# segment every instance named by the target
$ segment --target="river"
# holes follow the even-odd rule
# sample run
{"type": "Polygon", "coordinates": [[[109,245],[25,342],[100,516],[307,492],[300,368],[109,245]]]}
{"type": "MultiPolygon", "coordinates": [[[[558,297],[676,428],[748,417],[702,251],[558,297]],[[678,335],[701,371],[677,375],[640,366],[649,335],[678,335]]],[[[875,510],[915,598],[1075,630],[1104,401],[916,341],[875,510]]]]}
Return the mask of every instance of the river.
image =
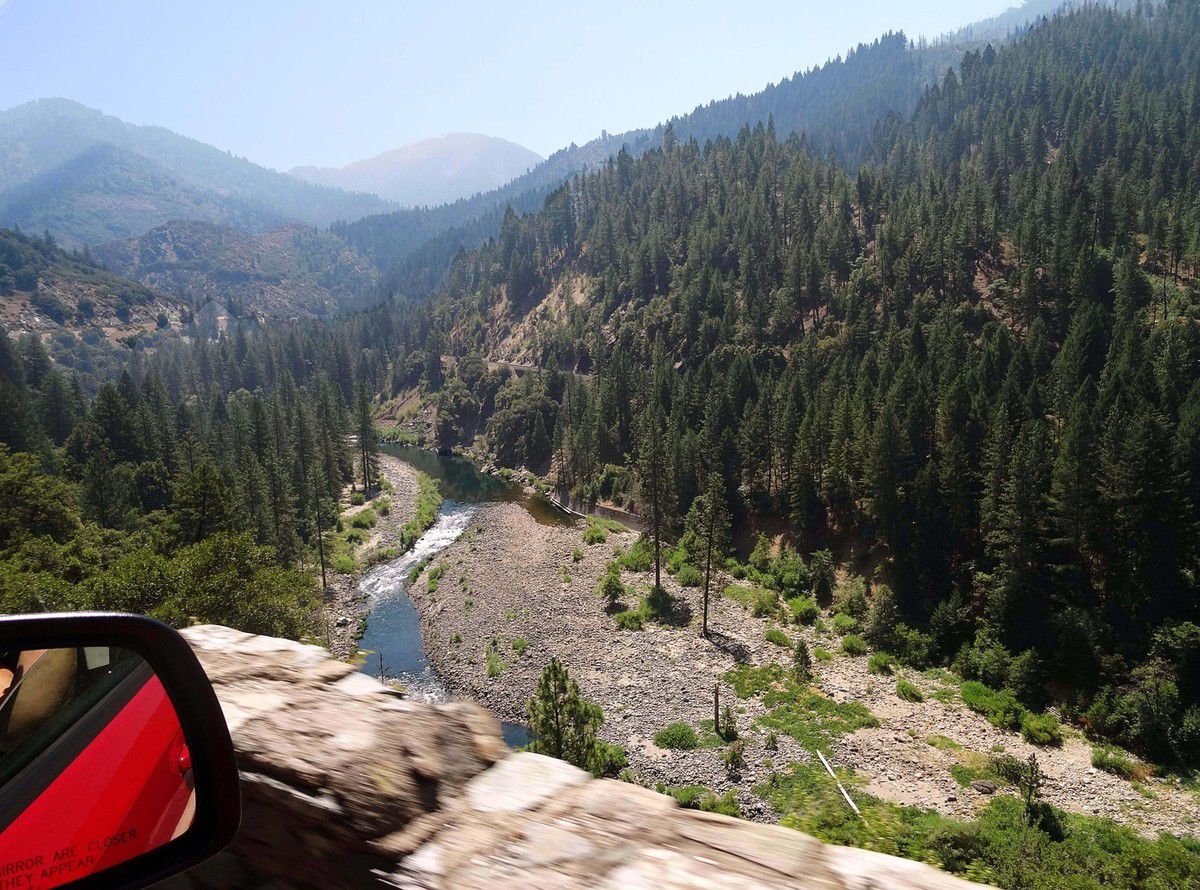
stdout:
{"type": "MultiPolygon", "coordinates": [[[[411,698],[428,701],[443,701],[451,698],[448,689],[431,664],[423,648],[420,615],[406,591],[411,571],[451,545],[468,527],[483,505],[493,502],[518,502],[540,523],[548,524],[570,523],[572,519],[540,496],[528,496],[520,485],[482,473],[472,461],[458,456],[443,456],[417,448],[402,446],[384,446],[384,451],[438,480],[443,500],[437,520],[406,555],[374,567],[360,582],[359,589],[368,595],[370,606],[366,631],[358,646],[367,653],[361,669],[365,673],[399,680],[411,698]]],[[[526,745],[530,739],[527,727],[519,724],[501,720],[505,741],[512,747],[526,745]]]]}

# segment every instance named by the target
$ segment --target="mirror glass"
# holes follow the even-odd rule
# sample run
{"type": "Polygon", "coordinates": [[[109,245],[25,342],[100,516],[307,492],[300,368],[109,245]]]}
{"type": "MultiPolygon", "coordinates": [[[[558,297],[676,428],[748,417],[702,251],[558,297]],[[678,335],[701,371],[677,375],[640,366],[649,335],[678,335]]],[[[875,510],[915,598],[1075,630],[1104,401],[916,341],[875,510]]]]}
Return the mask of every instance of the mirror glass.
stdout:
{"type": "Polygon", "coordinates": [[[156,848],[185,832],[194,817],[195,797],[190,755],[176,712],[160,680],[142,657],[129,650],[100,645],[64,648],[11,650],[0,653],[0,888],[54,887],[99,872],[156,848]]]}

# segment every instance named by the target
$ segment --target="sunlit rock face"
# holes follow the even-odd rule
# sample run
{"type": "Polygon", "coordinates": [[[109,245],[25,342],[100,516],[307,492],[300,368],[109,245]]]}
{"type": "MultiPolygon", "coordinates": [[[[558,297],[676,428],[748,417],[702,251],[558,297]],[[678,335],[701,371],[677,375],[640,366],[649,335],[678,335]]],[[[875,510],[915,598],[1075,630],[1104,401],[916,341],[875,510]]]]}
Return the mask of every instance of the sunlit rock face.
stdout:
{"type": "Polygon", "coordinates": [[[321,648],[207,625],[183,631],[213,681],[231,730],[241,767],[244,814],[241,831],[227,852],[170,884],[180,888],[238,887],[347,888],[367,887],[455,888],[500,886],[629,888],[770,887],[895,890],[976,887],[922,864],[857,849],[829,846],[793,830],[679,808],[671,798],[623,782],[596,779],[563,762],[533,754],[508,752],[494,718],[475,705],[414,703],[321,648]]]}

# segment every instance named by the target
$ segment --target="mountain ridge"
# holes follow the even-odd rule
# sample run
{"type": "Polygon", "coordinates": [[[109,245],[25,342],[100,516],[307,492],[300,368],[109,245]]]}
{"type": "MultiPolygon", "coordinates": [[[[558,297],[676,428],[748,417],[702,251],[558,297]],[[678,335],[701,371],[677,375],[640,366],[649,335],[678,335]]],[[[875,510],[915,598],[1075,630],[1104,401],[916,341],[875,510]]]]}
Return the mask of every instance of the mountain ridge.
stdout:
{"type": "Polygon", "coordinates": [[[407,206],[431,206],[448,203],[496,188],[521,175],[543,160],[540,155],[518,144],[496,137],[476,133],[456,132],[411,143],[338,167],[299,166],[288,171],[289,175],[307,182],[368,193],[407,206]]]}
{"type": "MultiPolygon", "coordinates": [[[[64,201],[57,180],[75,175],[80,157],[123,157],[120,167],[146,181],[131,184],[166,189],[169,199],[184,193],[202,196],[212,207],[202,217],[242,225],[241,217],[262,218],[256,224],[269,225],[291,220],[320,226],[394,208],[393,204],[373,195],[356,194],[306,183],[162,127],[135,125],[68,99],[38,99],[0,112],[0,206],[12,202],[14,193],[36,207],[38,200],[30,194],[47,188],[64,201]]],[[[79,227],[69,215],[58,220],[55,234],[66,243],[78,243],[137,235],[164,222],[158,211],[138,217],[139,202],[133,201],[120,206],[126,220],[122,231],[94,231],[86,219],[79,227]]],[[[11,215],[0,217],[0,223],[27,224],[11,215]]],[[[84,201],[95,192],[84,191],[71,200],[84,201]]],[[[140,188],[142,197],[154,197],[153,188],[140,188]]],[[[99,191],[118,197],[120,191],[110,188],[99,191]]]]}

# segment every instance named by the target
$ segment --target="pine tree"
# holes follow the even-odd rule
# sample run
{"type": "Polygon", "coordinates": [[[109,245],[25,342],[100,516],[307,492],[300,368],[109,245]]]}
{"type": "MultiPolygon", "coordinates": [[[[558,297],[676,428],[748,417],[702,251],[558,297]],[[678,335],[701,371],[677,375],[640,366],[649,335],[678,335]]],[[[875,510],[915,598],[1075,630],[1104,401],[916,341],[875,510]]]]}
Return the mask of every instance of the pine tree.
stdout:
{"type": "Polygon", "coordinates": [[[676,497],[672,487],[672,472],[669,462],[660,406],[656,401],[646,407],[643,417],[639,461],[639,475],[641,498],[649,521],[653,544],[655,577],[654,586],[655,593],[661,590],[662,543],[669,534],[673,520],[673,505],[676,497]]]}
{"type": "Polygon", "coordinates": [[[176,484],[172,499],[173,513],[180,540],[185,543],[197,543],[228,526],[231,512],[226,484],[215,467],[206,459],[201,459],[185,470],[176,484]]]}
{"type": "Polygon", "coordinates": [[[360,474],[364,494],[369,496],[373,486],[379,485],[379,448],[378,435],[375,429],[371,398],[364,381],[360,379],[356,389],[355,406],[355,426],[360,474]]]}
{"type": "Polygon", "coordinates": [[[699,543],[704,565],[702,635],[708,637],[709,601],[714,563],[721,558],[728,547],[730,530],[730,522],[725,495],[724,482],[719,471],[709,469],[703,494],[694,500],[687,519],[688,533],[699,543]]]}
{"type": "Polygon", "coordinates": [[[578,684],[570,678],[566,669],[556,658],[552,658],[542,673],[534,694],[527,704],[531,729],[535,737],[528,750],[562,760],[589,771],[596,769],[601,753],[597,733],[603,719],[600,707],[582,697],[578,684]]]}

